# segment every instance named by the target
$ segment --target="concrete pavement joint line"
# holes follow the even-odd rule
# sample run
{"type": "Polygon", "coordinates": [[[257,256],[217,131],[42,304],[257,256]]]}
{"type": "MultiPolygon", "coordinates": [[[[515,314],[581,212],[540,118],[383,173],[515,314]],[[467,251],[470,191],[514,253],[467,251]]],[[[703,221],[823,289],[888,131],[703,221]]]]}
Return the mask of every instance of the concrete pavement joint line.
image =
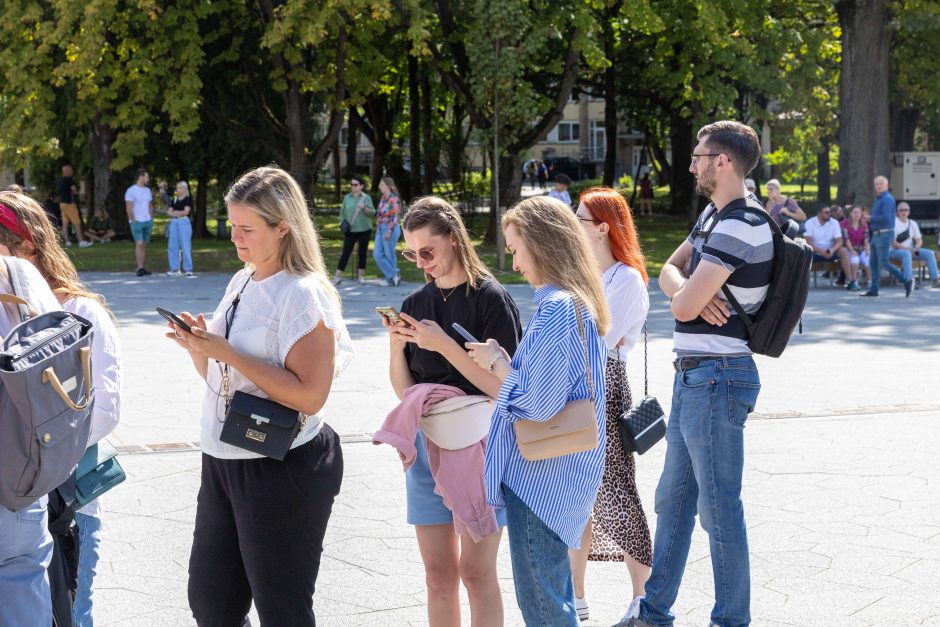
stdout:
{"type": "Polygon", "coordinates": [[[932,411],[940,411],[940,405],[934,404],[895,404],[893,405],[866,406],[826,409],[815,409],[803,411],[780,411],[763,413],[755,412],[749,415],[749,420],[772,420],[815,417],[845,417],[878,414],[916,413],[932,411]]]}

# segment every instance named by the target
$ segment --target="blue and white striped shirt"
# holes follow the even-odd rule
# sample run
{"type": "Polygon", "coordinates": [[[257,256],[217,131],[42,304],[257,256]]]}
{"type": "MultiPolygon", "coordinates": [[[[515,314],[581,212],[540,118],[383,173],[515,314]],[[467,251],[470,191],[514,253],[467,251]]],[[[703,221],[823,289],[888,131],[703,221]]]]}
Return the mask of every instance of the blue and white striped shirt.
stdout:
{"type": "Polygon", "coordinates": [[[583,318],[593,381],[595,410],[598,423],[599,443],[594,450],[540,461],[527,461],[520,455],[512,423],[518,420],[546,421],[562,409],[567,401],[589,398],[583,345],[579,332],[572,294],[547,284],[535,292],[535,301],[539,303],[511,362],[512,370],[501,386],[489,434],[485,468],[486,485],[489,503],[496,507],[505,507],[501,484],[508,486],[568,547],[577,548],[593,507],[604,469],[606,429],[605,392],[604,375],[606,348],[592,315],[583,310],[583,318]]]}

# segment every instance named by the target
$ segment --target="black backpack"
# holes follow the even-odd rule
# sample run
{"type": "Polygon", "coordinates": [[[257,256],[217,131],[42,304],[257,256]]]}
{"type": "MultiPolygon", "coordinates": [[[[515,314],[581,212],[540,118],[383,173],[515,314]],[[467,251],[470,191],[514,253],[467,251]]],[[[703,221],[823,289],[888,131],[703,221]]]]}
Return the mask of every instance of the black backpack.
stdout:
{"type": "MultiPolygon", "coordinates": [[[[731,202],[719,212],[705,237],[706,242],[715,226],[732,211],[742,209],[760,217],[769,225],[772,233],[774,252],[772,277],[765,300],[753,318],[745,313],[739,302],[734,297],[726,284],[721,287],[723,293],[747,328],[749,348],[755,353],[778,358],[784,350],[795,328],[799,325],[802,333],[801,317],[807,300],[813,254],[813,249],[805,240],[796,237],[797,228],[788,228],[785,234],[761,205],[751,198],[742,198],[731,202]]],[[[797,225],[790,223],[790,227],[797,225]]]]}

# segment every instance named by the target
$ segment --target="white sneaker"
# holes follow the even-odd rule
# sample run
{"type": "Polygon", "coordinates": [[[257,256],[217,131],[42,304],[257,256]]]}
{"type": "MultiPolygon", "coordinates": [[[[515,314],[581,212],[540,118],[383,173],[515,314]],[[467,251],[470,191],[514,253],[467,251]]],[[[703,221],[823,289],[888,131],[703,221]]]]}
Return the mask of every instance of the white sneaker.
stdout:
{"type": "Polygon", "coordinates": [[[79,243],[79,247],[81,248],[85,248],[89,247],[93,245],[93,242],[86,240],[80,240],[79,243]]]}
{"type": "Polygon", "coordinates": [[[171,270],[164,273],[168,276],[174,277],[178,277],[182,274],[178,271],[173,271],[171,270]]]}
{"type": "Polygon", "coordinates": [[[65,240],[63,244],[66,247],[70,247],[72,246],[72,242],[69,240],[65,240]]]}
{"type": "Polygon", "coordinates": [[[575,597],[575,607],[577,615],[580,621],[584,621],[589,619],[589,606],[585,598],[581,598],[575,597]]]}

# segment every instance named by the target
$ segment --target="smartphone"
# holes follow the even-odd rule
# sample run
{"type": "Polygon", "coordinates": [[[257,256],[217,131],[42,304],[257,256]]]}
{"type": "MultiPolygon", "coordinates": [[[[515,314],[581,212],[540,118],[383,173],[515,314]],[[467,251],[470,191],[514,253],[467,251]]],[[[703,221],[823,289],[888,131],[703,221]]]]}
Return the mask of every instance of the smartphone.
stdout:
{"type": "Polygon", "coordinates": [[[479,343],[481,342],[471,334],[463,327],[459,324],[455,322],[456,323],[452,323],[452,327],[468,342],[473,343],[479,343]]]}
{"type": "Polygon", "coordinates": [[[380,306],[375,308],[378,314],[384,317],[390,323],[388,324],[394,325],[401,321],[399,313],[394,307],[386,306],[380,306]]]}
{"type": "Polygon", "coordinates": [[[186,323],[176,314],[168,310],[161,307],[156,307],[156,311],[168,321],[191,333],[192,331],[191,327],[186,323]]]}

